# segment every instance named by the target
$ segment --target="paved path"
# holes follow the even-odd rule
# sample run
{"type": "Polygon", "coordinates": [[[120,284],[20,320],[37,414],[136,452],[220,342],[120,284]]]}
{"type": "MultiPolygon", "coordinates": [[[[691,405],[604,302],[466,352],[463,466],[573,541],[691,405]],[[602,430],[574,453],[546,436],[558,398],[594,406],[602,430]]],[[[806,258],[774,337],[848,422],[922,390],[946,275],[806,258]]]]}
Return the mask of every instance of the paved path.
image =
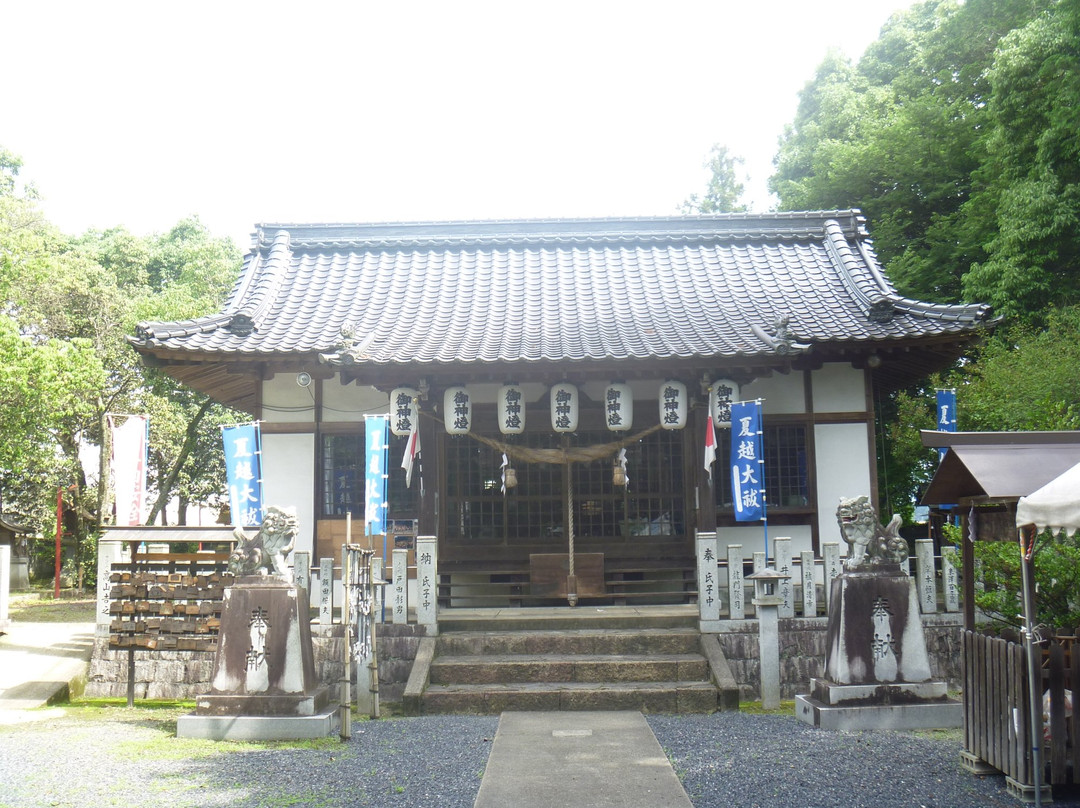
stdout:
{"type": "Polygon", "coordinates": [[[0,723],[11,723],[26,718],[19,713],[67,697],[70,688],[85,677],[93,646],[94,623],[38,623],[13,621],[0,636],[0,723]]]}
{"type": "Polygon", "coordinates": [[[549,808],[553,806],[574,806],[578,808],[598,808],[634,805],[663,806],[667,808],[691,808],[691,802],[644,717],[638,712],[503,712],[474,808],[549,808]]]}

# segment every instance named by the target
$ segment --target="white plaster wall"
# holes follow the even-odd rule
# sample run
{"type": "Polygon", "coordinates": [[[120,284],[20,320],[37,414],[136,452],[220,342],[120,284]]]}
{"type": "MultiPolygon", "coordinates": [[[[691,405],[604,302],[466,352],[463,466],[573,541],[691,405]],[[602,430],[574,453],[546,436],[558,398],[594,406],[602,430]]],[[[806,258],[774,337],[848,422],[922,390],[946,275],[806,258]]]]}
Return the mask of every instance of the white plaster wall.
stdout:
{"type": "Polygon", "coordinates": [[[815,413],[844,412],[860,412],[866,410],[866,391],[864,371],[853,367],[846,363],[831,363],[812,373],[813,404],[815,413]]]}
{"type": "Polygon", "coordinates": [[[867,438],[867,428],[865,424],[822,424],[815,427],[816,466],[817,484],[817,504],[821,543],[841,542],[841,551],[847,551],[835,522],[835,514],[840,499],[874,494],[870,472],[872,460],[867,438]]]}
{"type": "MultiPolygon", "coordinates": [[[[765,550],[764,530],[759,522],[745,527],[717,527],[718,554],[721,559],[727,558],[727,545],[741,545],[743,558],[750,561],[754,552],[761,552],[765,550]]],[[[802,550],[812,550],[812,533],[810,525],[805,526],[770,526],[768,529],[770,557],[774,551],[774,539],[779,538],[790,538],[792,555],[797,557],[802,550]]]]}
{"type": "Polygon", "coordinates": [[[263,419],[269,422],[314,423],[314,381],[307,387],[298,386],[295,373],[281,373],[268,380],[263,381],[262,392],[263,419]]]}
{"type": "Polygon", "coordinates": [[[389,400],[388,395],[370,386],[343,385],[337,377],[323,382],[322,395],[322,420],[328,422],[362,422],[365,415],[385,414],[389,412],[389,400]]]}
{"type": "Polygon", "coordinates": [[[786,375],[778,374],[761,378],[741,387],[741,400],[746,400],[763,399],[763,412],[767,415],[790,414],[801,414],[806,412],[804,385],[804,374],[800,372],[793,372],[786,375]]]}
{"type": "Polygon", "coordinates": [[[313,434],[269,434],[263,433],[261,437],[264,505],[295,507],[299,522],[299,532],[294,551],[313,553],[313,540],[315,525],[315,508],[313,486],[315,471],[315,450],[313,434]]]}

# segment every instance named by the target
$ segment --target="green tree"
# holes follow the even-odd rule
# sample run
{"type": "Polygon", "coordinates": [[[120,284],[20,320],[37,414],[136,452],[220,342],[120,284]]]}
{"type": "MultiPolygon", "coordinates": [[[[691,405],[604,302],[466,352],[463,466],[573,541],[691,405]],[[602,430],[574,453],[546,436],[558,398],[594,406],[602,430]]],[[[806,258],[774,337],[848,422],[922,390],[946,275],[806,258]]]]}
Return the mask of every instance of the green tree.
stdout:
{"type": "Polygon", "coordinates": [[[702,196],[693,193],[681,204],[681,212],[688,214],[699,214],[742,212],[747,210],[747,205],[741,201],[744,194],[746,177],[743,167],[745,162],[743,158],[732,155],[726,145],[714,144],[711,148],[709,158],[702,166],[710,173],[707,188],[702,196]]]}
{"type": "Polygon", "coordinates": [[[1020,322],[987,342],[972,362],[963,366],[950,375],[946,384],[957,389],[958,428],[968,431],[1065,430],[1080,429],[1080,325],[1080,306],[1051,311],[1045,329],[1020,322]]]}
{"type": "Polygon", "coordinates": [[[86,234],[80,241],[81,250],[118,279],[127,279],[131,306],[124,325],[112,333],[119,339],[117,366],[130,366],[139,381],[132,410],[150,415],[150,478],[155,495],[148,523],[162,518],[165,504],[178,495],[182,522],[188,502],[218,503],[215,492],[224,492],[224,464],[217,424],[236,421],[238,416],[154,370],[141,367],[126,340],[138,321],[182,319],[218,311],[239,269],[240,253],[231,240],[214,237],[196,217],[185,219],[164,234],[139,240],[122,229],[86,234]]]}
{"type": "Polygon", "coordinates": [[[901,291],[917,297],[949,302],[963,298],[965,273],[985,258],[994,222],[985,215],[987,201],[971,202],[981,192],[980,175],[993,102],[990,75],[1002,37],[1034,20],[1053,0],[929,0],[895,15],[856,65],[835,53],[829,54],[801,95],[795,120],[783,135],[770,187],[779,196],[781,209],[862,208],[872,223],[876,249],[901,291]]]}
{"type": "Polygon", "coordinates": [[[0,330],[0,486],[3,504],[51,538],[57,489],[76,486],[65,498],[76,517],[68,528],[87,549],[109,513],[107,412],[144,412],[151,413],[152,479],[163,502],[176,493],[185,501],[211,501],[224,490],[218,422],[237,418],[141,364],[126,340],[140,319],[180,319],[217,311],[238,271],[239,252],[229,240],[214,238],[196,218],[183,220],[163,236],[137,237],[121,228],[71,238],[63,236],[41,215],[34,191],[19,184],[20,159],[0,148],[0,283],[6,299],[0,330]],[[99,448],[101,460],[97,475],[86,477],[79,455],[87,446],[99,448]]]}
{"type": "Polygon", "coordinates": [[[972,203],[971,213],[992,219],[986,259],[974,265],[963,281],[966,295],[992,303],[1004,315],[1039,321],[1046,307],[1080,302],[1080,277],[1077,264],[1080,247],[1080,84],[1080,7],[1074,2],[1061,2],[1002,39],[987,78],[991,89],[988,105],[989,127],[985,140],[987,157],[978,175],[984,188],[972,203]]]}

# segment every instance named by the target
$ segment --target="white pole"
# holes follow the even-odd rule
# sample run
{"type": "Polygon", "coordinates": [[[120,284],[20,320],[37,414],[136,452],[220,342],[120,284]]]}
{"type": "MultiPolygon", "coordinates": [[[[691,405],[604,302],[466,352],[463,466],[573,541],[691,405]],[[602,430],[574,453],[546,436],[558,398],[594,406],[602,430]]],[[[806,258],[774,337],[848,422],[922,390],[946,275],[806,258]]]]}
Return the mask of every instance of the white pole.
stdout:
{"type": "Polygon", "coordinates": [[[1032,586],[1032,579],[1034,574],[1033,557],[1035,536],[1033,530],[1031,539],[1032,545],[1030,558],[1025,540],[1025,528],[1020,528],[1021,567],[1023,591],[1024,625],[1024,633],[1027,655],[1029,682],[1031,747],[1032,751],[1034,797],[1036,808],[1040,808],[1043,771],[1042,766],[1041,673],[1041,660],[1036,659],[1035,624],[1035,613],[1032,586]]]}

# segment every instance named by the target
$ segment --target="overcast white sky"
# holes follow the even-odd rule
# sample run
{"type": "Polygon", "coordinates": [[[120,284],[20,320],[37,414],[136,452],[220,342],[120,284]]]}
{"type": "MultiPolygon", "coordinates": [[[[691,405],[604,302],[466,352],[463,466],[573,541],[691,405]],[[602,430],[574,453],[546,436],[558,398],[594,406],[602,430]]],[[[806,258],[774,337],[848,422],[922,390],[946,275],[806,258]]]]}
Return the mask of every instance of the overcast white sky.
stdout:
{"type": "Polygon", "coordinates": [[[37,185],[48,217],[68,233],[122,225],[139,234],[165,231],[185,215],[197,214],[214,233],[234,237],[245,248],[255,222],[348,222],[485,218],[667,215],[706,183],[703,162],[715,141],[746,158],[755,210],[771,206],[764,189],[778,137],[795,112],[797,96],[831,45],[857,59],[891,14],[912,0],[870,0],[824,3],[805,0],[618,2],[263,2],[67,2],[19,0],[5,5],[0,62],[0,144],[24,158],[23,178],[37,185]]]}

